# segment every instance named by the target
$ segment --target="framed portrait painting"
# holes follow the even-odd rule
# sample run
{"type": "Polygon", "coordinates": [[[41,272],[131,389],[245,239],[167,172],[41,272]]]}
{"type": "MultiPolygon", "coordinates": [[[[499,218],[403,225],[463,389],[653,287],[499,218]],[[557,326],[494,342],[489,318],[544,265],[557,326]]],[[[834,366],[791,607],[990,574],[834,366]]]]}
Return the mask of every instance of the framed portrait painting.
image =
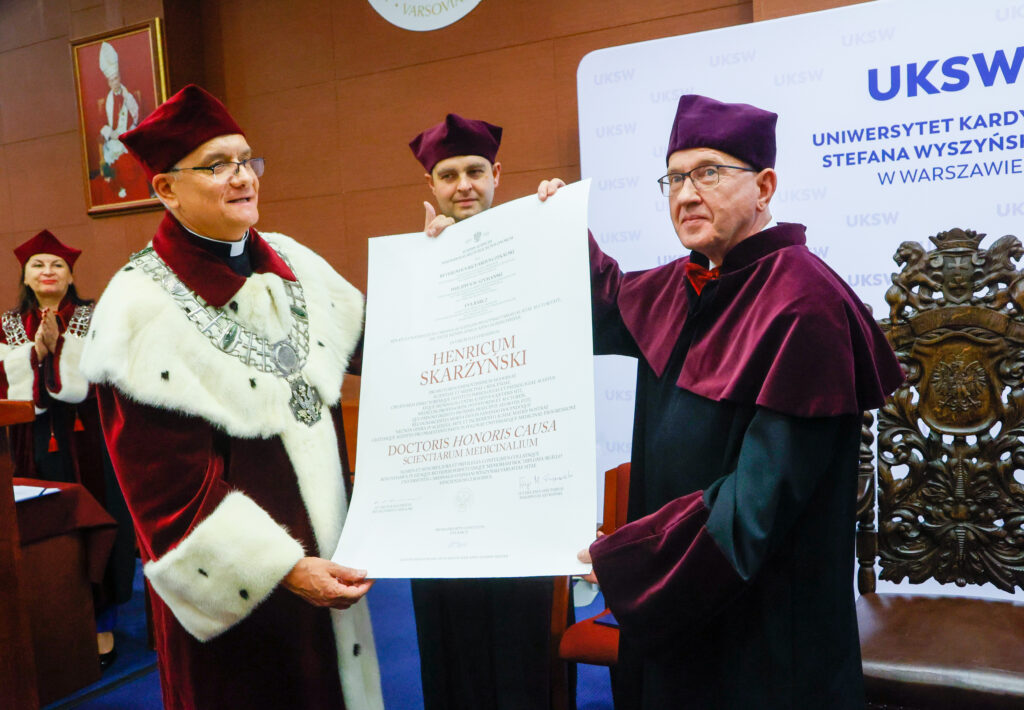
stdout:
{"type": "Polygon", "coordinates": [[[167,87],[161,21],[157,18],[145,23],[77,40],[71,41],[78,106],[80,133],[88,211],[92,216],[152,208],[159,205],[142,168],[128,152],[119,137],[133,128],[167,98],[167,87]]]}

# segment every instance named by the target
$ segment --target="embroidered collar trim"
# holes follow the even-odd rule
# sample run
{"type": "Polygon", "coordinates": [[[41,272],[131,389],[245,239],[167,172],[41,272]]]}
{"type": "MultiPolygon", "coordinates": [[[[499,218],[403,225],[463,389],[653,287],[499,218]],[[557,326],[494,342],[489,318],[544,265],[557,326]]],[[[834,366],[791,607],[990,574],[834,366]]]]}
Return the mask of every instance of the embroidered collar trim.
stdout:
{"type": "MultiPolygon", "coordinates": [[[[296,420],[308,426],[316,424],[321,419],[322,401],[316,389],[306,381],[302,374],[309,352],[309,331],[308,314],[302,287],[298,281],[281,280],[288,294],[292,324],[289,334],[283,339],[274,343],[248,329],[234,319],[221,307],[212,306],[179,279],[151,246],[131,255],[130,261],[133,266],[141,269],[162,287],[172,297],[188,318],[220,351],[237,358],[246,366],[284,379],[291,386],[292,394],[289,404],[296,420]]],[[[290,264],[286,256],[278,251],[278,255],[290,269],[290,264]]]]}
{"type": "MultiPolygon", "coordinates": [[[[14,348],[31,342],[26,333],[21,315],[14,309],[3,313],[0,317],[0,324],[9,345],[14,348]]],[[[78,337],[84,337],[89,328],[92,312],[91,306],[86,305],[77,305],[74,310],[65,332],[78,337]]]]}

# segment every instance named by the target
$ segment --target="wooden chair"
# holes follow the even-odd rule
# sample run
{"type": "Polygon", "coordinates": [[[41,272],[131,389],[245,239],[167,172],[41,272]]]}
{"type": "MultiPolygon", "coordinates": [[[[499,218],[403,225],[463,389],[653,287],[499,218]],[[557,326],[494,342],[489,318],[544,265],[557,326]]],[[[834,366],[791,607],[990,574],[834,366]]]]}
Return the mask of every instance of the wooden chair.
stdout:
{"type": "MultiPolygon", "coordinates": [[[[0,431],[0,490],[5,492],[0,498],[0,708],[39,708],[39,698],[36,686],[36,669],[29,615],[29,602],[26,585],[19,575],[23,562],[13,494],[5,494],[11,487],[14,466],[10,454],[9,440],[6,431],[0,431]]],[[[32,402],[0,400],[0,427],[33,421],[36,416],[32,402]]]]}
{"type": "Polygon", "coordinates": [[[1005,236],[981,250],[982,233],[955,229],[930,237],[936,248],[930,251],[913,241],[901,244],[894,258],[901,267],[885,297],[891,313],[880,323],[908,375],[906,381],[878,412],[877,456],[872,454],[871,414],[866,414],[861,459],[861,494],[857,525],[858,587],[862,595],[857,604],[868,704],[875,708],[1024,708],[1024,602],[904,593],[876,593],[876,558],[883,581],[921,583],[929,579],[961,586],[989,584],[1010,593],[1024,586],[1024,274],[1015,267],[1024,250],[1016,236],[1005,236]],[[877,526],[873,508],[877,492],[877,526]]]}
{"type": "MultiPolygon", "coordinates": [[[[572,625],[562,633],[558,643],[559,655],[564,661],[610,666],[618,661],[619,628],[598,623],[598,619],[611,613],[606,608],[602,613],[572,625]]],[[[626,523],[628,499],[630,464],[627,462],[607,471],[605,475],[603,521],[600,530],[607,535],[626,523]]]]}

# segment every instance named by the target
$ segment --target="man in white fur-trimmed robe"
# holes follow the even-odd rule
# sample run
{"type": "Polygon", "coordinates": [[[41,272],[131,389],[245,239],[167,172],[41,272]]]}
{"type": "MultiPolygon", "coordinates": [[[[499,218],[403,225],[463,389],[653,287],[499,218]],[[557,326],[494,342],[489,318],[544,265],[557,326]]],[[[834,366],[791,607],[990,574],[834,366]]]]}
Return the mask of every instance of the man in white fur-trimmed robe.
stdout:
{"type": "Polygon", "coordinates": [[[165,709],[383,709],[378,670],[367,605],[357,603],[371,586],[364,572],[330,563],[345,517],[347,498],[339,449],[343,444],[339,404],[343,374],[362,327],[362,295],[317,255],[284,235],[256,233],[258,190],[264,160],[253,156],[242,131],[219,101],[198,87],[187,86],[121,139],[143,166],[167,212],[152,241],[114,276],[96,307],[81,367],[97,385],[106,441],[138,533],[146,576],[150,583],[165,709]]]}

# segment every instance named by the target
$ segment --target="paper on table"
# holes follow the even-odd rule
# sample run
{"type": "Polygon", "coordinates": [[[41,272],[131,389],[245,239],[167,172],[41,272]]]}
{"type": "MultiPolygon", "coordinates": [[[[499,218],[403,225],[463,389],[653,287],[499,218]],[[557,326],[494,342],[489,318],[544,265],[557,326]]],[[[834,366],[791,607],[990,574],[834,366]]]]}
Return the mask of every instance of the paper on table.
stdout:
{"type": "Polygon", "coordinates": [[[367,309],[354,497],[334,559],[341,564],[368,570],[371,577],[484,577],[577,574],[589,571],[575,556],[593,540],[596,479],[591,318],[586,217],[589,180],[566,187],[542,204],[535,195],[501,205],[454,225],[434,240],[419,232],[370,240],[367,309]]]}
{"type": "Polygon", "coordinates": [[[26,499],[38,497],[56,492],[60,489],[36,486],[22,485],[13,485],[14,498],[16,503],[26,499]]]}

